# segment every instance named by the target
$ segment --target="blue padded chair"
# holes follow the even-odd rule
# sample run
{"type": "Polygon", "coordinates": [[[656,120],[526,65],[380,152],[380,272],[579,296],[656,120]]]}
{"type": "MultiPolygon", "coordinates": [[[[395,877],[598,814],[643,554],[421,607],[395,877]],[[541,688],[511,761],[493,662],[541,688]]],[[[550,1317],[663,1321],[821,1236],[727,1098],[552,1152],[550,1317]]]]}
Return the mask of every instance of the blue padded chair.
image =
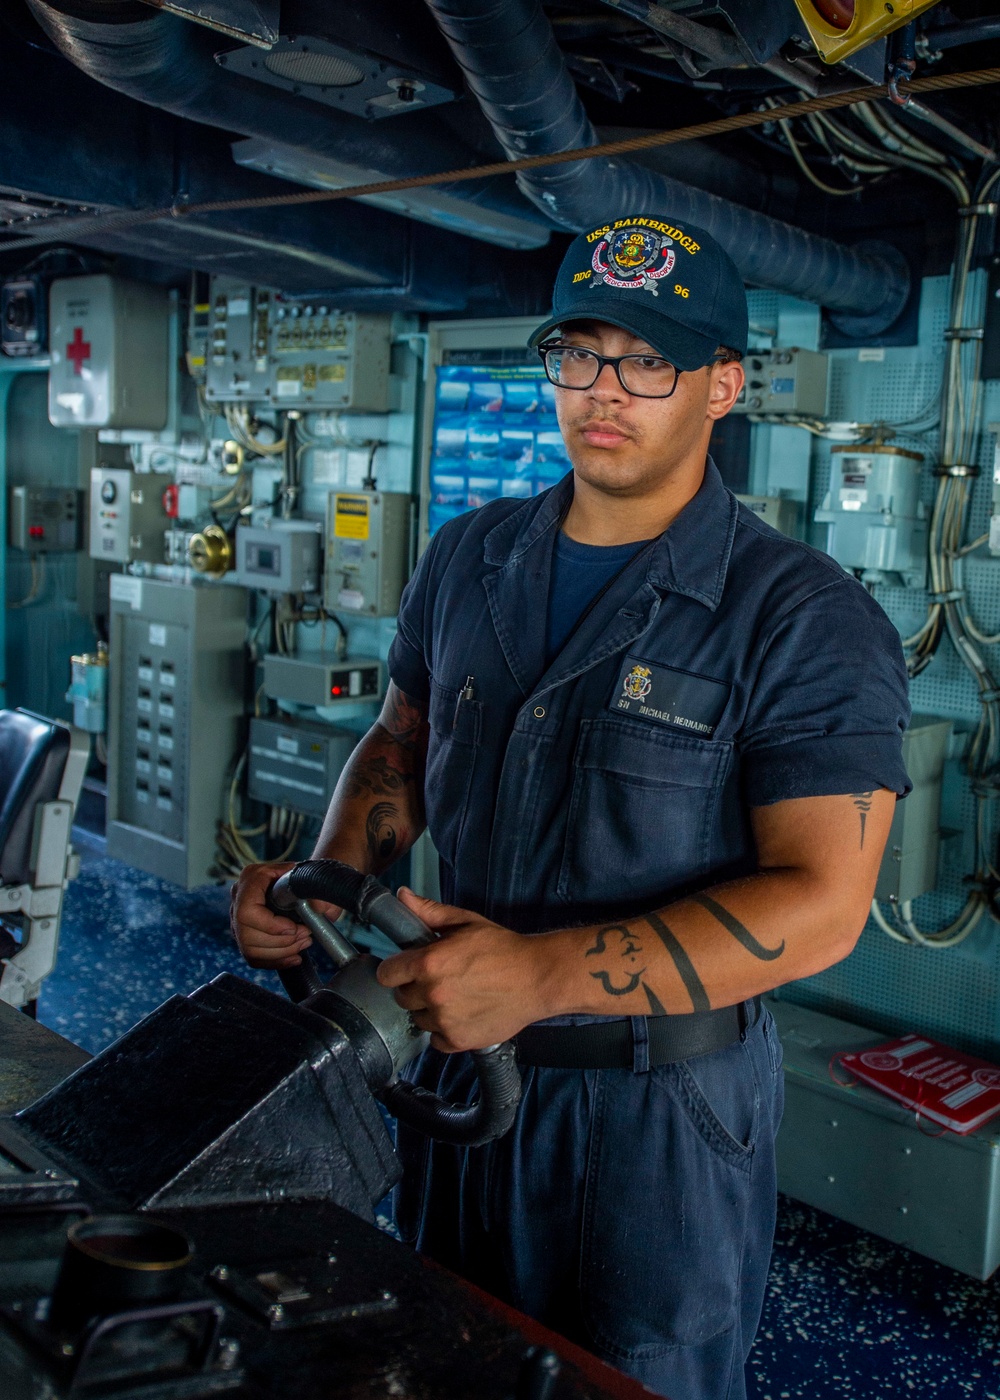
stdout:
{"type": "Polygon", "coordinates": [[[0,999],[16,1007],[27,1007],[36,1000],[42,983],[54,967],[57,954],[63,890],[79,870],[79,861],[70,844],[72,821],[89,758],[89,735],[80,729],[22,710],[0,710],[0,916],[19,927],[19,939],[7,931],[0,949],[0,999]]]}

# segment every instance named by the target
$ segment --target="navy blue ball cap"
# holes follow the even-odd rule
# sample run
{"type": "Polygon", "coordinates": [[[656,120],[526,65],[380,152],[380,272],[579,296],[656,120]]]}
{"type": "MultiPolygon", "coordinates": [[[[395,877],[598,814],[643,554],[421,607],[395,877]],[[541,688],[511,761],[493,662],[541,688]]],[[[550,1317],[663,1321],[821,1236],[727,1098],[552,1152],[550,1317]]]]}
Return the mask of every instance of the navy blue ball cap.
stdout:
{"type": "Polygon", "coordinates": [[[730,255],[705,231],[689,223],[681,227],[667,216],[633,215],[610,220],[576,237],[570,245],[556,278],[552,313],[531,337],[529,344],[536,347],[562,325],[573,320],[592,320],[608,323],[638,336],[681,370],[690,371],[708,364],[721,345],[746,354],[748,333],[748,313],[744,284],[730,255]]]}

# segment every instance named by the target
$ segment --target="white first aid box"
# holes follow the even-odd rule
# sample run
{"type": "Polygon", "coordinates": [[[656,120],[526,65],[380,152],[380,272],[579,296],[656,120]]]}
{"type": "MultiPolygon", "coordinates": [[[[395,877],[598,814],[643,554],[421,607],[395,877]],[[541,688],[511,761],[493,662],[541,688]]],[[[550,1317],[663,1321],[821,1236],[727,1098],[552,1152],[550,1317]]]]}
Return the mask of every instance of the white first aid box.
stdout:
{"type": "Polygon", "coordinates": [[[62,427],[160,430],[166,426],[168,407],[169,299],[167,290],[103,274],[57,279],[50,287],[50,361],[48,413],[51,424],[62,427]]]}

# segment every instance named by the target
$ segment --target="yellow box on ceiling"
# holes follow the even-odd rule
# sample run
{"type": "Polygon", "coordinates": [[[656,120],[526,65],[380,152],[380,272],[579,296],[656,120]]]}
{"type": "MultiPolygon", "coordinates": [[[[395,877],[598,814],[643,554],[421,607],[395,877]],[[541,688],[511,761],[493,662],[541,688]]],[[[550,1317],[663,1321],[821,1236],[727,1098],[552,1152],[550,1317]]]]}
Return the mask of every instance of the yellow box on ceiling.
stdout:
{"type": "Polygon", "coordinates": [[[827,64],[834,64],[882,36],[905,25],[932,7],[939,0],[794,0],[806,27],[820,55],[827,64]]]}

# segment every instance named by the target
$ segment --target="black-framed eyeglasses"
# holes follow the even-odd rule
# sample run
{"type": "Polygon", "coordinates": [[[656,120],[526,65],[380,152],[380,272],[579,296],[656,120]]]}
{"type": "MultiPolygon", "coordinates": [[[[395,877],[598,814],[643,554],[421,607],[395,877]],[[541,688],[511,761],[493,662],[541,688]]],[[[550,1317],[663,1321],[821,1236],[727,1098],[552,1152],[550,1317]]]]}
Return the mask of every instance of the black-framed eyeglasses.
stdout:
{"type": "Polygon", "coordinates": [[[538,347],[548,381],[559,387],[574,390],[587,390],[595,384],[605,365],[612,365],[623,389],[632,396],[651,398],[668,398],[674,393],[681,371],[667,360],[654,354],[631,354],[609,358],[590,350],[557,342],[547,342],[538,347]]]}

